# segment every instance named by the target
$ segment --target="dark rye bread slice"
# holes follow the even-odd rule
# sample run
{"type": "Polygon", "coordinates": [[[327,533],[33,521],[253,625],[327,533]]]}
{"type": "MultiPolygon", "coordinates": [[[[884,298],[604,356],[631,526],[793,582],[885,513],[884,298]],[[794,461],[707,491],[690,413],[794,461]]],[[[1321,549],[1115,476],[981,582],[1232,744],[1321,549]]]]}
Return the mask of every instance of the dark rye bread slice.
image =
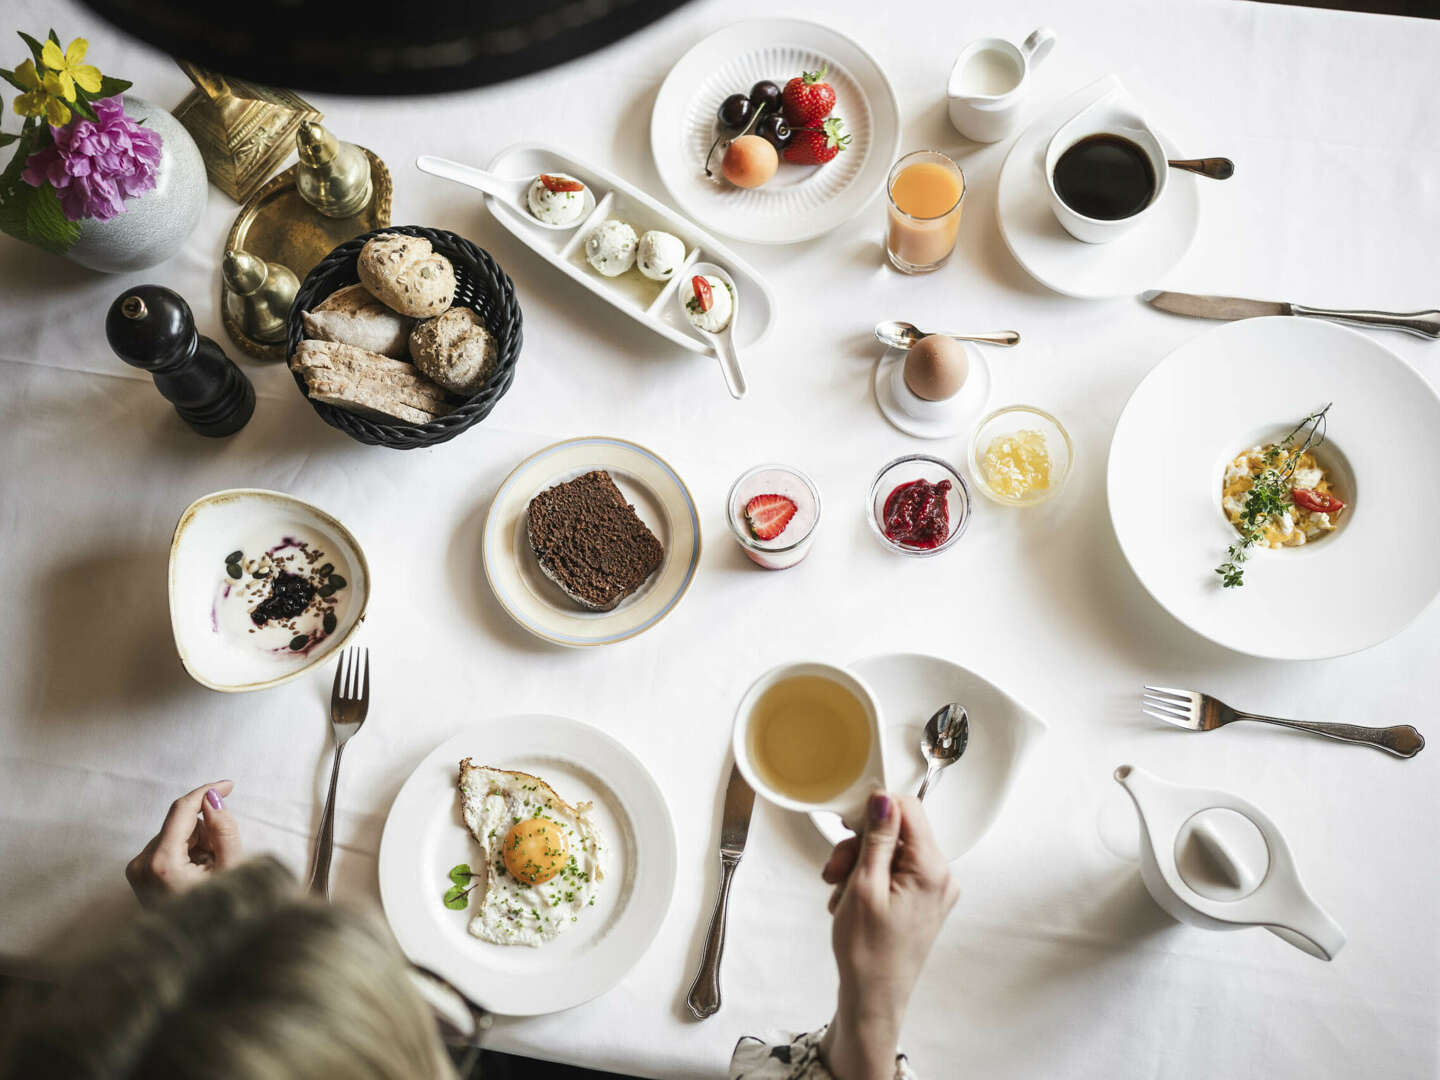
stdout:
{"type": "Polygon", "coordinates": [[[528,539],[543,572],[578,605],[591,610],[610,611],[636,590],[660,567],[664,557],[663,545],[645,525],[605,471],[595,470],[542,491],[528,504],[528,539]]]}

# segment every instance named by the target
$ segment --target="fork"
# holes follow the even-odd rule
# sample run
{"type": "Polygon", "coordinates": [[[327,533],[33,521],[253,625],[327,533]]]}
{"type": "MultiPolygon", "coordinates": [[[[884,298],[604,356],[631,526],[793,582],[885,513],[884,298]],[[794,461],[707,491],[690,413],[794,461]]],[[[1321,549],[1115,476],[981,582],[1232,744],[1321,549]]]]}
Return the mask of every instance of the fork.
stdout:
{"type": "Polygon", "coordinates": [[[1141,709],[1147,715],[1190,730],[1210,731],[1238,720],[1257,721],[1314,733],[1339,741],[1365,744],[1402,758],[1411,758],[1425,747],[1425,739],[1417,729],[1409,724],[1378,728],[1339,723],[1301,721],[1266,716],[1235,710],[1207,694],[1171,688],[1146,686],[1141,709]]]}
{"type": "Polygon", "coordinates": [[[369,692],[368,648],[348,647],[341,653],[332,690],[331,723],[336,745],[328,794],[318,833],[313,867],[308,886],[310,893],[327,898],[333,845],[334,810],[341,758],[346,744],[361,728],[368,712],[369,692]]]}

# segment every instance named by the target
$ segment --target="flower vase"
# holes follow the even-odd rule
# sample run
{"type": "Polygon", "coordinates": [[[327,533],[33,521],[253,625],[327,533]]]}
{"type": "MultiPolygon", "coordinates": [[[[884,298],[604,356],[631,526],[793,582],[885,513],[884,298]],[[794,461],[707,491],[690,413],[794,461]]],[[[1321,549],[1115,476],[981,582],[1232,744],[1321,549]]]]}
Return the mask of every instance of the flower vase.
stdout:
{"type": "Polygon", "coordinates": [[[161,139],[161,159],[156,172],[156,184],[152,189],[125,201],[123,212],[106,221],[88,217],[80,222],[80,236],[65,254],[72,261],[94,270],[112,273],[137,270],[162,262],[177,253],[204,213],[208,192],[207,174],[201,153],[186,129],[168,112],[128,93],[124,98],[125,116],[158,133],[161,139]]]}

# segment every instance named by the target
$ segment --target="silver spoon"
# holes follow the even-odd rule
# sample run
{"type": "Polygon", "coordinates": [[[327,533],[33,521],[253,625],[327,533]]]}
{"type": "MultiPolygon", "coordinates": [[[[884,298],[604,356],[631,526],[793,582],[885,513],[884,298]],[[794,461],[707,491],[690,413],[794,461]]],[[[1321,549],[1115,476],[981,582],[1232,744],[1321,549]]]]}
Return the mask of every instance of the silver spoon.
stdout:
{"type": "MultiPolygon", "coordinates": [[[[876,324],[875,333],[878,340],[891,348],[907,350],[923,337],[931,336],[931,332],[922,331],[911,323],[900,321],[887,321],[876,324]]],[[[1002,331],[984,334],[964,334],[948,332],[934,332],[963,341],[970,341],[1009,347],[1019,344],[1021,335],[1016,331],[1002,331]]]]}
{"type": "Polygon", "coordinates": [[[927,763],[927,771],[916,798],[923,800],[929,788],[943,770],[959,759],[967,747],[969,734],[968,715],[964,707],[956,703],[950,703],[934,713],[927,723],[921,742],[921,752],[927,763]]]}
{"type": "MultiPolygon", "coordinates": [[[[569,224],[554,224],[541,221],[530,212],[526,195],[536,177],[518,178],[499,177],[490,172],[446,159],[425,155],[417,158],[415,164],[420,171],[480,190],[522,213],[529,223],[541,228],[559,231],[574,229],[588,219],[595,207],[595,196],[588,184],[582,193],[583,211],[569,224]]],[[[554,173],[567,179],[576,179],[566,174],[554,173]]]]}
{"type": "Polygon", "coordinates": [[[1191,172],[1218,180],[1225,180],[1234,175],[1234,164],[1232,160],[1224,157],[1214,157],[1199,159],[1169,160],[1168,165],[1173,168],[1191,172]]]}

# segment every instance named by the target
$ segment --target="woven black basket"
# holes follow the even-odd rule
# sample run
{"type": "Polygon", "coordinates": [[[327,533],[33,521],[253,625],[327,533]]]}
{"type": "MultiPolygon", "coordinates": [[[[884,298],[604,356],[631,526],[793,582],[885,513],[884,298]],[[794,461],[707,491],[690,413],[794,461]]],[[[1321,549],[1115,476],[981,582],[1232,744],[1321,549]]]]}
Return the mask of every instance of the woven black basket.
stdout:
{"type": "Polygon", "coordinates": [[[287,357],[292,356],[303,337],[302,311],[310,311],[333,292],[358,282],[357,258],[366,241],[383,233],[414,236],[428,239],[435,251],[452,261],[457,282],[453,304],[477,311],[497,344],[497,363],[482,389],[446,415],[424,425],[395,420],[381,422],[309,398],[303,376],[292,369],[298,388],[325,422],[364,443],[406,449],[433,446],[449,440],[485,418],[511,385],[522,342],[522,318],[512,282],[486,251],[451,232],[416,226],[392,226],[356,237],[339,246],[309,272],[299,288],[289,315],[287,357]]]}

